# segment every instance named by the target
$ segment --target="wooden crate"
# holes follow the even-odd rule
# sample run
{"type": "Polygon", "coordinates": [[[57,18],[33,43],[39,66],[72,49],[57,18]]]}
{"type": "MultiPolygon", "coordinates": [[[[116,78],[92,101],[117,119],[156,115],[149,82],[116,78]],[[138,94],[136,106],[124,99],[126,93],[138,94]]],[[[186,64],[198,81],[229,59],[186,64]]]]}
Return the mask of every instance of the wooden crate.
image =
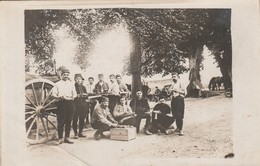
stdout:
{"type": "Polygon", "coordinates": [[[130,128],[114,128],[110,129],[110,139],[114,140],[127,141],[131,140],[136,138],[136,128],[134,127],[130,128]]]}

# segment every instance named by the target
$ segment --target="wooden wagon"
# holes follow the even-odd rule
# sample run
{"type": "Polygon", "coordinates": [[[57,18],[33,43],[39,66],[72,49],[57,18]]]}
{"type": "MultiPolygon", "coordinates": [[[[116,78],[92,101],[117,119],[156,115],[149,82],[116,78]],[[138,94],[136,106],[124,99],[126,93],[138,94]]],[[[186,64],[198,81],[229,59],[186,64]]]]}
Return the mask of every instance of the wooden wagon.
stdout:
{"type": "Polygon", "coordinates": [[[51,97],[51,92],[55,82],[56,82],[60,79],[56,76],[38,76],[26,74],[25,95],[25,125],[26,129],[27,141],[30,144],[37,144],[46,142],[53,139],[57,137],[56,122],[56,115],[55,113],[57,109],[56,100],[51,97]]]}

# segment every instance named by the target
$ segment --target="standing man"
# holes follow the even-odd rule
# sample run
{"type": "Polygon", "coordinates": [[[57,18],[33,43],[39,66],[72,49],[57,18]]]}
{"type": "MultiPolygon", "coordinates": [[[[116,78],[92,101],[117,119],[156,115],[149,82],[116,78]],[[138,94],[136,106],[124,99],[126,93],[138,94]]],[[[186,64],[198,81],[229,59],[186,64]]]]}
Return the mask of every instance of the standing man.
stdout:
{"type": "Polygon", "coordinates": [[[172,95],[171,106],[173,117],[175,118],[176,122],[177,130],[176,128],[175,133],[179,134],[181,136],[185,135],[184,134],[182,130],[183,126],[184,110],[185,105],[184,101],[185,91],[185,87],[184,89],[180,81],[179,76],[175,71],[174,73],[172,73],[173,84],[171,85],[170,89],[169,89],[172,95]]]}
{"type": "Polygon", "coordinates": [[[75,136],[73,137],[76,139],[79,137],[86,137],[86,136],[82,134],[84,123],[86,116],[89,112],[89,106],[87,102],[86,103],[87,93],[85,86],[83,84],[84,79],[81,74],[75,74],[74,81],[75,79],[75,87],[77,94],[77,96],[74,101],[75,101],[76,110],[75,111],[73,118],[73,128],[75,136]],[[78,122],[79,120],[79,133],[77,130],[78,122]]]}
{"type": "Polygon", "coordinates": [[[108,108],[109,100],[107,97],[103,97],[100,105],[97,106],[94,110],[91,120],[91,124],[92,128],[97,129],[97,130],[94,135],[94,137],[97,141],[98,140],[102,137],[103,138],[105,138],[105,135],[102,133],[105,131],[109,131],[111,127],[112,128],[117,127],[118,125],[117,121],[115,121],[110,113],[109,109],[108,108]]]}
{"type": "MultiPolygon", "coordinates": [[[[89,123],[89,119],[90,119],[93,112],[96,104],[97,102],[97,101],[93,99],[89,99],[87,100],[89,107],[88,105],[89,109],[89,113],[86,116],[86,125],[91,124],[89,123]]],[[[88,95],[91,95],[95,93],[94,91],[95,87],[94,83],[94,79],[93,77],[89,77],[88,79],[88,83],[86,85],[86,90],[88,95]]]]}
{"type": "Polygon", "coordinates": [[[150,107],[148,103],[147,99],[143,98],[142,94],[142,90],[141,92],[140,90],[136,92],[136,99],[131,100],[130,103],[130,107],[131,107],[133,112],[137,114],[136,119],[135,126],[137,130],[137,133],[139,133],[140,129],[140,124],[142,119],[145,118],[146,118],[145,130],[145,134],[149,135],[153,134],[148,131],[149,124],[150,126],[151,118],[150,111],[150,107]]]}
{"type": "Polygon", "coordinates": [[[103,74],[98,74],[98,80],[99,80],[97,84],[95,85],[94,92],[97,94],[107,93],[109,89],[109,87],[108,83],[104,82],[104,78],[103,74]]]}
{"type": "Polygon", "coordinates": [[[119,100],[119,86],[115,79],[115,75],[113,74],[112,74],[109,76],[110,82],[108,93],[109,94],[108,98],[109,96],[109,109],[111,114],[113,114],[114,109],[119,100]]]}
{"type": "Polygon", "coordinates": [[[77,95],[76,90],[75,92],[75,87],[71,81],[70,82],[69,75],[70,73],[68,69],[63,69],[61,72],[61,80],[56,83],[52,90],[52,97],[59,100],[57,104],[57,114],[58,132],[59,142],[57,143],[61,144],[63,141],[63,135],[64,125],[65,127],[65,135],[64,142],[67,143],[72,144],[73,142],[68,139],[70,135],[71,123],[73,116],[75,110],[74,99],[77,95]]]}
{"type": "Polygon", "coordinates": [[[117,82],[119,86],[119,90],[120,92],[118,93],[122,94],[120,93],[125,93],[125,95],[128,99],[130,94],[131,93],[128,89],[125,83],[122,82],[122,78],[121,75],[117,74],[116,77],[117,82]]]}

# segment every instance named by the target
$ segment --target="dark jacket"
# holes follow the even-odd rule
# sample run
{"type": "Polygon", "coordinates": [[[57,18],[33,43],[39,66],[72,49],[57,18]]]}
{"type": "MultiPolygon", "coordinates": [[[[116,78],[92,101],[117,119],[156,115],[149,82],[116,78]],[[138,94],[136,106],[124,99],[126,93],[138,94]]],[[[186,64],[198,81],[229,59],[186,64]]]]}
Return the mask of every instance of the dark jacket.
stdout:
{"type": "MultiPolygon", "coordinates": [[[[82,106],[87,104],[86,99],[88,98],[86,97],[77,97],[74,99],[76,107],[78,106],[82,106]]],[[[80,85],[76,83],[75,82],[75,87],[77,94],[87,93],[86,89],[84,85],[80,85]]]]}
{"type": "Polygon", "coordinates": [[[109,87],[108,83],[104,82],[103,83],[102,87],[99,83],[99,81],[95,86],[94,93],[99,94],[103,93],[107,93],[109,89],[109,87]]]}
{"type": "Polygon", "coordinates": [[[139,99],[141,100],[135,99],[131,100],[130,103],[130,107],[131,107],[133,112],[134,112],[138,115],[142,115],[146,112],[149,112],[150,111],[150,107],[148,102],[147,99],[143,98],[139,99]]]}

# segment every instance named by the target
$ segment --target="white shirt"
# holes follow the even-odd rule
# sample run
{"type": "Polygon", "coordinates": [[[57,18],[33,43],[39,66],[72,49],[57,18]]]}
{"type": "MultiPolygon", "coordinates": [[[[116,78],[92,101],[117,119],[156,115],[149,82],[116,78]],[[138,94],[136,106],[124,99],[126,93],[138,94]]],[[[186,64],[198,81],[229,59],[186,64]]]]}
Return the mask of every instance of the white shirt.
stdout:
{"type": "Polygon", "coordinates": [[[176,84],[174,81],[169,90],[172,92],[173,97],[176,97],[180,95],[180,96],[184,97],[186,93],[185,91],[185,87],[184,89],[181,82],[180,81],[180,80],[177,80],[176,84]],[[180,94],[179,92],[183,93],[185,94],[180,94]]]}
{"type": "Polygon", "coordinates": [[[110,84],[108,93],[116,95],[119,95],[119,86],[117,82],[116,81],[110,84]]]}
{"type": "Polygon", "coordinates": [[[95,86],[94,82],[92,85],[88,84],[86,84],[86,89],[87,93],[94,93],[94,91],[93,91],[95,87],[95,86]]]}
{"type": "Polygon", "coordinates": [[[65,81],[61,80],[57,82],[56,81],[55,85],[52,90],[52,94],[57,94],[55,95],[62,97],[60,96],[66,97],[70,97],[74,98],[78,96],[77,95],[76,90],[74,84],[70,81],[69,80],[65,81]]]}

